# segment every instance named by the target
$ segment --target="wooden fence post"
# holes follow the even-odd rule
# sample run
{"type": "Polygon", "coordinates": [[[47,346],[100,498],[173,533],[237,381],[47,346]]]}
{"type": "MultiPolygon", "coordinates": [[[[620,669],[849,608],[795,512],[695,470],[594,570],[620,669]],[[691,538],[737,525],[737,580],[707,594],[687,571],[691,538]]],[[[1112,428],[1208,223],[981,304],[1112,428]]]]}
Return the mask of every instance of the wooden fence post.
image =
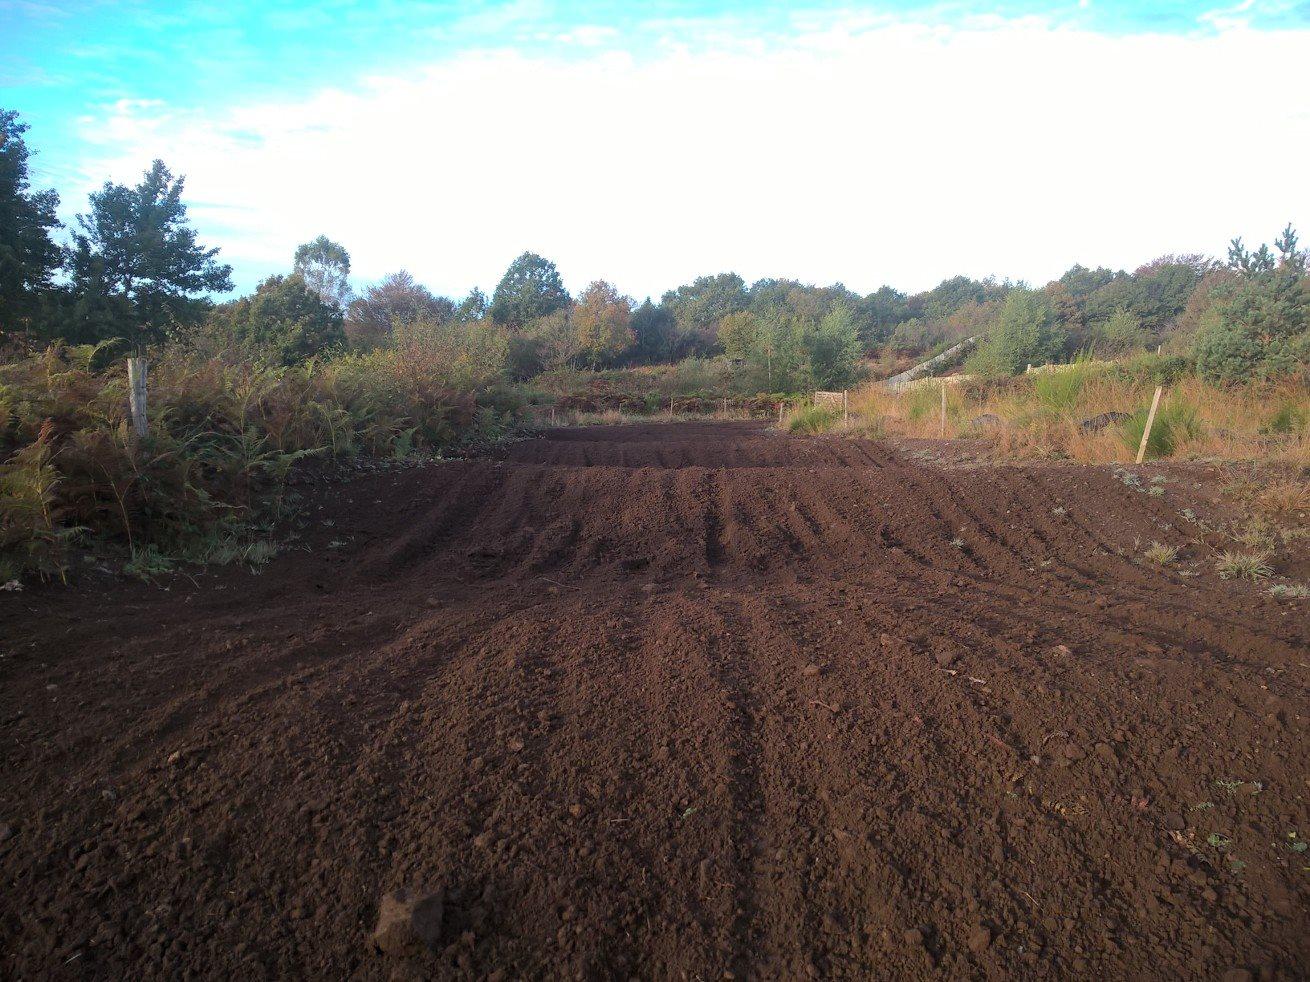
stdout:
{"type": "Polygon", "coordinates": [[[552,428],[556,423],[556,408],[553,404],[550,408],[550,420],[552,428]]]}
{"type": "Polygon", "coordinates": [[[940,430],[940,438],[944,440],[946,432],[947,400],[946,384],[944,380],[941,384],[941,407],[940,430]]]}
{"type": "Polygon", "coordinates": [[[843,414],[843,422],[849,422],[849,413],[848,390],[843,390],[842,394],[843,414]]]}
{"type": "Polygon", "coordinates": [[[147,360],[143,357],[129,357],[127,363],[129,390],[129,402],[130,416],[133,428],[139,438],[144,438],[148,433],[147,402],[147,360]]]}
{"type": "Polygon", "coordinates": [[[1162,392],[1162,386],[1157,386],[1148,415],[1136,459],[1137,464],[1142,464],[1147,450],[1149,437],[1156,415],[1162,392]]]}

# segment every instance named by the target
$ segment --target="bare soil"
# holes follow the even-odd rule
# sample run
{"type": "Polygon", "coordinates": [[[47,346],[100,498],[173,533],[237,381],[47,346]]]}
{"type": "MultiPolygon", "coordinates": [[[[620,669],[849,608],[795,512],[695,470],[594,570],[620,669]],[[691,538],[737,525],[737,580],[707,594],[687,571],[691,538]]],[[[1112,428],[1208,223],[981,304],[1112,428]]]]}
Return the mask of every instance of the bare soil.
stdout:
{"type": "Polygon", "coordinates": [[[747,423],[560,430],[485,459],[381,471],[312,491],[306,536],[258,576],[237,569],[148,585],[83,574],[73,585],[0,595],[0,978],[540,978],[1303,977],[1310,958],[1307,736],[1308,605],[1213,577],[1180,513],[1220,509],[1205,469],[1167,471],[1160,495],[1132,487],[1103,467],[953,465],[918,447],[780,436],[747,423]],[[439,892],[445,900],[437,950],[403,962],[370,948],[380,897],[399,886],[439,892]],[[1179,566],[1162,570],[1134,560],[1133,538],[1182,546],[1179,566]]]}

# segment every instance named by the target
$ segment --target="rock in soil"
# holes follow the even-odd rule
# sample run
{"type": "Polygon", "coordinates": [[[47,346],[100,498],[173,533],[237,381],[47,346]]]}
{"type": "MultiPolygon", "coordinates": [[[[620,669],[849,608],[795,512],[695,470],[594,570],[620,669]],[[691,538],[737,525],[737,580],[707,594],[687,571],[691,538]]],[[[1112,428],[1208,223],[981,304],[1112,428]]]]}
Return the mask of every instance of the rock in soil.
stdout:
{"type": "Polygon", "coordinates": [[[425,950],[435,951],[440,939],[443,915],[443,898],[441,892],[424,892],[411,889],[401,888],[383,896],[380,902],[378,920],[372,939],[374,946],[383,953],[400,957],[411,957],[425,950]]]}

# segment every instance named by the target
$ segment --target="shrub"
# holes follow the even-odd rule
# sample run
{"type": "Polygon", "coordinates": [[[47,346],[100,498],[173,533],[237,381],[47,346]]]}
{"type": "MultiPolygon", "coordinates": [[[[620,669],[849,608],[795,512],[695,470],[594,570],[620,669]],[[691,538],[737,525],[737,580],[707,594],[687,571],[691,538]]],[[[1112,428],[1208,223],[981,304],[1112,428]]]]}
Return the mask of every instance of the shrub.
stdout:
{"type": "MultiPolygon", "coordinates": [[[[1202,427],[1199,411],[1196,407],[1182,400],[1162,404],[1158,409],[1147,445],[1147,456],[1155,458],[1171,456],[1179,445],[1187,440],[1194,439],[1201,433],[1202,427]]],[[[1150,409],[1142,408],[1122,424],[1121,432],[1126,446],[1135,453],[1139,447],[1150,409]]]]}
{"type": "Polygon", "coordinates": [[[1066,334],[1057,324],[1049,299],[1042,291],[1015,289],[1008,294],[998,314],[992,331],[966,363],[966,371],[986,377],[1019,374],[1029,364],[1045,364],[1055,359],[1063,349],[1066,334]]]}

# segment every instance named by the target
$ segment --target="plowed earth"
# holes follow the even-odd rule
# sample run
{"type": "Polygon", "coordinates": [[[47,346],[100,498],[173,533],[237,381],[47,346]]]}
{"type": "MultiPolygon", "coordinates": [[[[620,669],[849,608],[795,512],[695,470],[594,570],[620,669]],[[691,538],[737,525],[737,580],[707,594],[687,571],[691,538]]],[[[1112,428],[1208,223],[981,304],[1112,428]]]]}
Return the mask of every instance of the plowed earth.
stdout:
{"type": "Polygon", "coordinates": [[[597,978],[1150,977],[1298,978],[1310,959],[1307,786],[1307,623],[1305,602],[1278,602],[1255,587],[1133,563],[1132,538],[1188,546],[1179,511],[1209,506],[1190,475],[1148,495],[1098,467],[945,468],[883,444],[782,437],[745,423],[567,430],[514,445],[495,460],[459,461],[361,476],[311,498],[312,534],[257,576],[239,570],[151,586],[85,578],[71,587],[0,595],[5,657],[0,663],[0,975],[10,978],[561,977],[597,978]],[[446,907],[439,950],[403,964],[369,949],[380,895],[403,884],[442,891],[446,907]]]}

